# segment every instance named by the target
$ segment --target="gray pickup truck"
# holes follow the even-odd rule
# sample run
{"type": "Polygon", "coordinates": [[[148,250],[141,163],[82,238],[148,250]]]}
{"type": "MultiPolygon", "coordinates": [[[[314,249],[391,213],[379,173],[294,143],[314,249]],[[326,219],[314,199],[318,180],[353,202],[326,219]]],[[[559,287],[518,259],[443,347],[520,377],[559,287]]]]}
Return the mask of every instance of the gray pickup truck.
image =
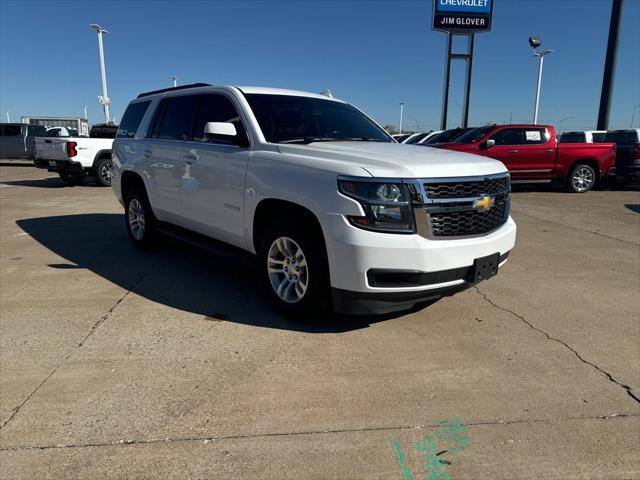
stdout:
{"type": "Polygon", "coordinates": [[[44,126],[33,125],[21,123],[0,123],[0,159],[34,159],[35,155],[35,137],[40,136],[46,136],[46,130],[44,126]]]}

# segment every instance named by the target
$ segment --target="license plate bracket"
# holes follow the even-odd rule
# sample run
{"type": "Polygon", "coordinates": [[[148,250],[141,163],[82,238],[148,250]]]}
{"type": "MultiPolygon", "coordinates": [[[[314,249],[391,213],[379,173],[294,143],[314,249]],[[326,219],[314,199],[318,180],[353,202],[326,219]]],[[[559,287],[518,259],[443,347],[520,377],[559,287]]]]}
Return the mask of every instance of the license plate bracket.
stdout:
{"type": "Polygon", "coordinates": [[[471,283],[477,283],[490,278],[497,274],[500,256],[499,252],[490,255],[475,259],[470,276],[471,278],[471,283]]]}

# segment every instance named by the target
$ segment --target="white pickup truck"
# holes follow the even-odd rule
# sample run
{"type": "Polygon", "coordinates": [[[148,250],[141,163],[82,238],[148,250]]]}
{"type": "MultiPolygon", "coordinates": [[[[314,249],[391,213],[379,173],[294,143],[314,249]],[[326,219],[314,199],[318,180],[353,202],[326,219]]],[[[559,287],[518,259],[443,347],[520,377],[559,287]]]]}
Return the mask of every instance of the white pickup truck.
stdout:
{"type": "Polygon", "coordinates": [[[494,159],[458,152],[399,144],[375,122],[349,103],[319,94],[259,87],[220,87],[198,84],[142,94],[130,103],[122,119],[113,148],[112,190],[125,209],[125,223],[130,240],[138,249],[148,246],[158,232],[204,242],[212,239],[254,256],[267,293],[277,306],[289,312],[317,312],[328,306],[341,313],[361,314],[388,313],[456,293],[496,274],[516,242],[516,226],[510,215],[510,177],[504,165],[494,159]]]}
{"type": "Polygon", "coordinates": [[[67,137],[36,137],[35,142],[35,163],[36,167],[59,173],[62,180],[69,185],[80,185],[88,174],[94,176],[98,185],[108,187],[111,183],[111,153],[113,138],[67,137]]]}

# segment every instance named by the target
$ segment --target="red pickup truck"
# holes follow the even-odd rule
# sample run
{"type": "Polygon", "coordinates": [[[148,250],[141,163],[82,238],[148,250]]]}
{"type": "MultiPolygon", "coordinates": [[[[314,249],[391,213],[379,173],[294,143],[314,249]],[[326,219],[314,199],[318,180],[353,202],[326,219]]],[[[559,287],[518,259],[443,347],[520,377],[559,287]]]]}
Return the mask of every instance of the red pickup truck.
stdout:
{"type": "Polygon", "coordinates": [[[577,144],[559,143],[553,126],[521,124],[517,125],[489,125],[473,129],[456,138],[454,142],[436,145],[441,148],[477,154],[494,158],[503,162],[510,172],[513,183],[548,183],[559,180],[565,183],[569,191],[581,193],[590,190],[598,181],[603,180],[615,172],[615,144],[611,143],[577,144]]]}

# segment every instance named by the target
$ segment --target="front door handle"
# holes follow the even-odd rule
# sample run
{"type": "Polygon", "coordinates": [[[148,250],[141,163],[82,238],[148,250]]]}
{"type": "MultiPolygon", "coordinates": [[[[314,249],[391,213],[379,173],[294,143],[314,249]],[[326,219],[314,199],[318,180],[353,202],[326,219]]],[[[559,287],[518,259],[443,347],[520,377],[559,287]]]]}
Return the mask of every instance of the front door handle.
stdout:
{"type": "Polygon", "coordinates": [[[509,150],[508,153],[513,154],[517,153],[520,151],[516,149],[512,150],[509,150]]]}
{"type": "Polygon", "coordinates": [[[545,149],[544,152],[546,153],[550,153],[554,152],[554,149],[545,149]]]}
{"type": "Polygon", "coordinates": [[[150,150],[143,150],[142,153],[145,158],[149,158],[152,154],[152,151],[150,150]]]}

